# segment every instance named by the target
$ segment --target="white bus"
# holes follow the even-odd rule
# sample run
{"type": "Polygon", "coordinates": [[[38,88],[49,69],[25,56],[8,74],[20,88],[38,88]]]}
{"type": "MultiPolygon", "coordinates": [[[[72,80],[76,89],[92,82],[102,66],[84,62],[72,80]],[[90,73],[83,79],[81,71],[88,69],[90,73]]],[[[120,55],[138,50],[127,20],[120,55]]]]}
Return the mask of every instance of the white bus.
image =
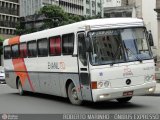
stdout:
{"type": "Polygon", "coordinates": [[[19,90],[20,96],[26,91],[49,94],[68,98],[72,104],[79,105],[84,101],[90,101],[95,102],[115,99],[120,102],[127,102],[133,97],[131,96],[149,94],[154,92],[156,84],[155,77],[155,69],[154,62],[148,39],[147,35],[147,31],[142,20],[134,18],[111,18],[107,19],[101,19],[89,20],[75,23],[55,28],[20,36],[5,40],[3,44],[4,48],[4,63],[6,75],[6,83],[11,87],[19,90]]]}

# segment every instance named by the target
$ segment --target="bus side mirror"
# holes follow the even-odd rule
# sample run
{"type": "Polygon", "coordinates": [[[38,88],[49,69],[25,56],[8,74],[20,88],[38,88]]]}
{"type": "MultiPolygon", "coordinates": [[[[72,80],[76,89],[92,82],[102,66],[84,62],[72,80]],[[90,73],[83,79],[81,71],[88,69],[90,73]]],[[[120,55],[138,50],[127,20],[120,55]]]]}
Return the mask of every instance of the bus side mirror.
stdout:
{"type": "Polygon", "coordinates": [[[149,44],[150,46],[154,46],[153,37],[151,31],[148,31],[148,38],[149,44]]]}
{"type": "Polygon", "coordinates": [[[90,39],[89,37],[86,37],[85,41],[86,43],[86,51],[88,52],[92,52],[92,49],[90,39]]]}

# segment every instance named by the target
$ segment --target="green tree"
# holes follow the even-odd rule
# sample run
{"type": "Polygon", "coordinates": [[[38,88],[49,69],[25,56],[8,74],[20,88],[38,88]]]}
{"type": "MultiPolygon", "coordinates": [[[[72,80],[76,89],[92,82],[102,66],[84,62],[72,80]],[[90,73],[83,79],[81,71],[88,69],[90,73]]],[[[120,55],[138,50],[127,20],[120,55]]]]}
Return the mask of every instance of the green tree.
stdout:
{"type": "Polygon", "coordinates": [[[43,28],[52,28],[63,25],[69,23],[67,22],[69,18],[68,14],[64,12],[64,11],[61,7],[54,5],[48,5],[50,6],[45,6],[42,8],[41,8],[39,13],[42,14],[44,14],[46,18],[44,21],[44,25],[43,28]]]}
{"type": "Polygon", "coordinates": [[[4,40],[4,38],[0,36],[0,42],[3,42],[4,40]]]}
{"type": "Polygon", "coordinates": [[[24,29],[24,25],[23,27],[19,24],[21,23],[17,23],[16,25],[16,29],[15,34],[20,35],[24,34],[24,32],[25,34],[27,30],[24,29]]]}
{"type": "Polygon", "coordinates": [[[52,28],[64,25],[69,24],[76,22],[82,21],[83,19],[83,17],[77,15],[73,15],[66,13],[60,6],[52,5],[48,5],[50,6],[45,6],[42,8],[41,9],[39,13],[42,14],[44,14],[46,18],[44,26],[44,28],[52,28]]]}

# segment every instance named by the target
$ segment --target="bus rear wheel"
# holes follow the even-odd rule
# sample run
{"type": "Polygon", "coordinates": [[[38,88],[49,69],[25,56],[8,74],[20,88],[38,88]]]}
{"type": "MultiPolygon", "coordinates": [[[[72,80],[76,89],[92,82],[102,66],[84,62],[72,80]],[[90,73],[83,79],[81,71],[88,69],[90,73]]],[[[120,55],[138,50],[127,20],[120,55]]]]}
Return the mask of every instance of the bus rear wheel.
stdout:
{"type": "Polygon", "coordinates": [[[18,89],[19,95],[22,95],[20,96],[24,95],[24,91],[20,80],[18,80],[18,89]]]}
{"type": "Polygon", "coordinates": [[[82,100],[79,99],[77,93],[77,91],[75,85],[71,82],[68,87],[68,97],[71,103],[75,105],[81,105],[82,104],[82,100]]]}
{"type": "Polygon", "coordinates": [[[125,103],[129,102],[132,98],[133,97],[126,97],[124,98],[120,98],[116,99],[117,101],[121,103],[125,103]]]}

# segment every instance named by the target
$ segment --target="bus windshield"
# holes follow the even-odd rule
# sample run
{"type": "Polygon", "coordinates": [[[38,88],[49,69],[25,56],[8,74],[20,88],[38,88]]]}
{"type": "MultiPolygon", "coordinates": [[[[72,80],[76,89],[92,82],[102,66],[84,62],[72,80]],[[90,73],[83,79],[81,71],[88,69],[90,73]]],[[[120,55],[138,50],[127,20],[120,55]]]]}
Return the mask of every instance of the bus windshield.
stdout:
{"type": "Polygon", "coordinates": [[[141,61],[145,60],[152,59],[152,55],[146,38],[146,29],[144,28],[127,28],[125,29],[121,29],[107,30],[95,31],[89,32],[89,34],[90,40],[91,38],[93,52],[90,55],[90,59],[92,64],[95,65],[112,64],[117,63],[136,61],[141,61]]]}

